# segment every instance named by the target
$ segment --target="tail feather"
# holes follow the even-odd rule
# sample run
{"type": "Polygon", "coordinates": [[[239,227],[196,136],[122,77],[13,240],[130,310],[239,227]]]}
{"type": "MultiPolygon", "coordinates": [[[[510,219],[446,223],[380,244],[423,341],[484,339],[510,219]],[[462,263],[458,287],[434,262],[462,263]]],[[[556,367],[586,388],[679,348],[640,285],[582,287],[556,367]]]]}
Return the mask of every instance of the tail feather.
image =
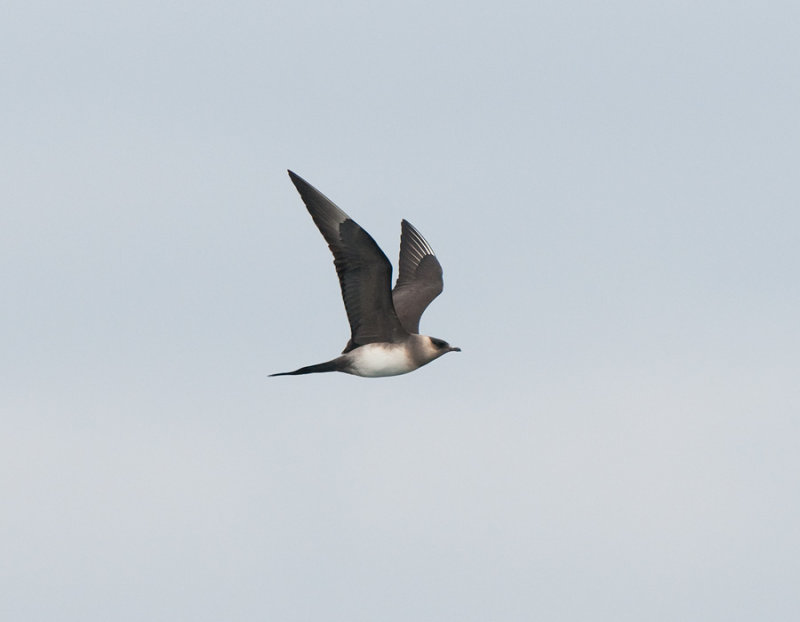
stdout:
{"type": "Polygon", "coordinates": [[[271,374],[269,377],[292,375],[301,375],[305,374],[338,371],[341,369],[337,359],[334,360],[318,364],[303,367],[294,371],[271,374]]]}

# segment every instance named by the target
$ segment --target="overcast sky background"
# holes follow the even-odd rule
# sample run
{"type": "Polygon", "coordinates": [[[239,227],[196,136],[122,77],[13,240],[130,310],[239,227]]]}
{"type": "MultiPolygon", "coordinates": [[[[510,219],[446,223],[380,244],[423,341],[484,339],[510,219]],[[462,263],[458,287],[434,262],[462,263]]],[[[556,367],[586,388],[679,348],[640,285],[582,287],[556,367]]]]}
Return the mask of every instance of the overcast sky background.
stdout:
{"type": "Polygon", "coordinates": [[[13,621],[268,620],[273,621],[800,620],[800,382],[800,189],[800,10],[795,2],[235,2],[12,2],[0,18],[0,280],[2,284],[0,376],[0,618],[13,621]],[[408,376],[371,380],[336,374],[267,379],[268,374],[330,359],[350,337],[329,252],[285,173],[288,167],[305,177],[365,227],[396,262],[402,217],[417,225],[436,251],[445,269],[445,290],[423,317],[422,331],[464,348],[408,376]]]}

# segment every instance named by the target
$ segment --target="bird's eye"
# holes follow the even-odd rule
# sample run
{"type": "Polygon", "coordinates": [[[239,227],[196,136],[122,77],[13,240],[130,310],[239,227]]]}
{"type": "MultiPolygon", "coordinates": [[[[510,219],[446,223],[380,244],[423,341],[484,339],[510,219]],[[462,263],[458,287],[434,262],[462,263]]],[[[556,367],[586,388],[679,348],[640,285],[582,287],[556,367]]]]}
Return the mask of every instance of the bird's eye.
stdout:
{"type": "Polygon", "coordinates": [[[447,344],[443,341],[439,339],[432,339],[432,342],[437,349],[441,349],[445,347],[446,347],[447,344]]]}

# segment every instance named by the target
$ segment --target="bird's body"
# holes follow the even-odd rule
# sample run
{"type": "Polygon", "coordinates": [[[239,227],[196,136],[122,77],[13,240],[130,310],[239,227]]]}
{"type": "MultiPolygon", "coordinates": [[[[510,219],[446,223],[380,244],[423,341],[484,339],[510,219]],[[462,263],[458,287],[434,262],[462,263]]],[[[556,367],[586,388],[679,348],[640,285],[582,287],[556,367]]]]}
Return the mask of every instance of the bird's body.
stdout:
{"type": "Polygon", "coordinates": [[[346,372],[363,377],[381,377],[405,374],[420,366],[419,361],[415,361],[413,354],[406,344],[384,343],[371,343],[357,348],[346,354],[348,366],[346,372]]]}
{"type": "Polygon", "coordinates": [[[418,334],[420,317],[429,304],[442,290],[443,284],[441,267],[430,246],[411,224],[403,219],[398,280],[393,291],[391,287],[391,264],[371,236],[332,202],[299,176],[289,171],[290,176],[313,219],[332,251],[351,330],[351,337],[341,356],[326,362],[272,375],[298,375],[331,371],[338,371],[364,377],[378,377],[398,375],[410,372],[451,351],[461,351],[442,340],[418,334]]]}

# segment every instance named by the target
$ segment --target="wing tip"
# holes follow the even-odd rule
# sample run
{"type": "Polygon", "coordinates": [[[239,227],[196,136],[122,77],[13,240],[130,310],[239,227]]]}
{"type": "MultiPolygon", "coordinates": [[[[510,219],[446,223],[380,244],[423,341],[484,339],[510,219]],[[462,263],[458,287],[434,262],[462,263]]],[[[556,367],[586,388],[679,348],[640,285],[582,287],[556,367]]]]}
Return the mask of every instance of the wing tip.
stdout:
{"type": "Polygon", "coordinates": [[[401,243],[401,260],[405,246],[408,252],[416,252],[418,255],[417,262],[426,255],[435,255],[435,252],[430,244],[421,233],[418,229],[405,219],[402,220],[401,243]]]}
{"type": "Polygon", "coordinates": [[[305,180],[290,169],[287,169],[287,172],[291,180],[295,186],[299,188],[300,184],[309,185],[305,180]]]}

